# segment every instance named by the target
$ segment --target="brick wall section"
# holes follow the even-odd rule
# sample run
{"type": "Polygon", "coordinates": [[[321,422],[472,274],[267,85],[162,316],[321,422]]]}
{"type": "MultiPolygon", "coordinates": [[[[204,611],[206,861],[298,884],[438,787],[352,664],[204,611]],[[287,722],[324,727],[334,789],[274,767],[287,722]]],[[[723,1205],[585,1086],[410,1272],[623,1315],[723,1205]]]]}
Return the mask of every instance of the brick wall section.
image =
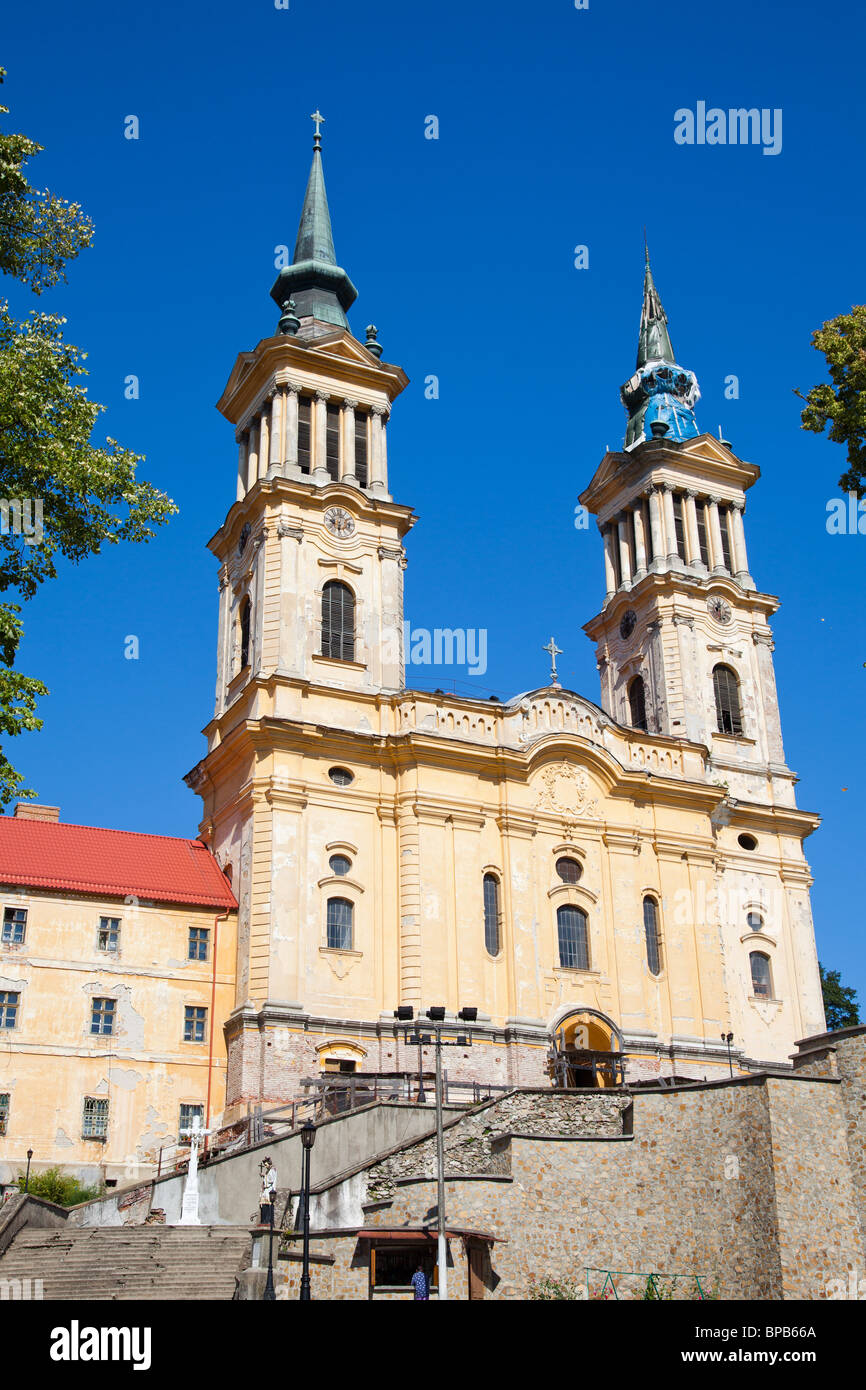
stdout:
{"type": "MultiPolygon", "coordinates": [[[[445,1130],[446,1173],[483,1174],[507,1174],[510,1155],[509,1148],[499,1142],[504,1134],[516,1132],[548,1136],[558,1135],[581,1136],[622,1135],[624,1111],[630,1100],[620,1093],[589,1092],[569,1094],[543,1090],[515,1092],[476,1110],[445,1130]]],[[[422,1140],[388,1157],[368,1170],[368,1201],[377,1201],[392,1195],[396,1182],[402,1179],[435,1175],[437,1160],[436,1142],[434,1137],[422,1140]]]]}

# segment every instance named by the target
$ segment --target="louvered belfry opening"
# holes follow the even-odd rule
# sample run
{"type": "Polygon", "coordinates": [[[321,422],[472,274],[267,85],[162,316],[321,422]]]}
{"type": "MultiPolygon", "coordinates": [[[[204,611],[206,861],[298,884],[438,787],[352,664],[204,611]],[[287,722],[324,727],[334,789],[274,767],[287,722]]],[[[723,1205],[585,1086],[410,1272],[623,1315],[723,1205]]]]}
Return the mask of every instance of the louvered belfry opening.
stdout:
{"type": "Polygon", "coordinates": [[[644,731],[648,730],[646,711],[644,679],[638,674],[631,681],[628,688],[628,694],[630,710],[630,721],[633,727],[644,731]]]}
{"type": "Polygon", "coordinates": [[[735,673],[729,666],[717,665],[713,671],[713,682],[716,707],[718,732],[729,734],[742,734],[742,719],[738,679],[735,673]]]}
{"type": "Polygon", "coordinates": [[[368,462],[367,416],[363,414],[355,414],[355,474],[359,487],[367,488],[369,475],[368,462]]]}
{"type": "Polygon", "coordinates": [[[298,423],[297,456],[299,468],[303,474],[310,474],[311,468],[311,402],[309,397],[300,396],[298,407],[298,423]]]}
{"type": "Polygon", "coordinates": [[[355,661],[355,596],[347,586],[337,581],[330,581],[324,585],[322,597],[322,655],[339,660],[355,661]]]}

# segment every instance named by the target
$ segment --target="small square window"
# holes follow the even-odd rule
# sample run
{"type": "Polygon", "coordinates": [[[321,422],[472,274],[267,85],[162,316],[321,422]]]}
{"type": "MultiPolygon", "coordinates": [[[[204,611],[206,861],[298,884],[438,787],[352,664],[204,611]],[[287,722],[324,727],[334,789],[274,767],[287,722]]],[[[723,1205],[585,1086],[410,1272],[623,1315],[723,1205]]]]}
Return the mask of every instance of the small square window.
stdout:
{"type": "Polygon", "coordinates": [[[16,1027],[18,1010],[20,1001],[20,992],[0,991],[0,1029],[11,1029],[16,1027]]]}
{"type": "Polygon", "coordinates": [[[194,961],[206,961],[208,958],[209,928],[190,927],[189,931],[188,958],[194,961]]]}
{"type": "Polygon", "coordinates": [[[10,1093],[0,1093],[0,1136],[7,1135],[10,1106],[10,1093]]]}
{"type": "Polygon", "coordinates": [[[116,1005],[116,1000],[108,998],[93,998],[92,1005],[91,1027],[90,1031],[92,1035],[103,1035],[108,1036],[113,1035],[116,1005]]]}
{"type": "Polygon", "coordinates": [[[186,1103],[181,1103],[179,1110],[179,1127],[178,1132],[180,1140],[187,1137],[184,1132],[196,1128],[197,1122],[200,1127],[204,1128],[204,1108],[202,1104],[186,1103]]]}
{"type": "Polygon", "coordinates": [[[2,944],[22,944],[25,939],[27,916],[27,909],[8,907],[4,907],[2,931],[2,944]]]}
{"type": "Polygon", "coordinates": [[[100,917],[99,922],[97,947],[100,951],[110,953],[117,953],[119,946],[120,918],[100,917]]]}
{"type": "Polygon", "coordinates": [[[85,1097],[83,1109],[82,1136],[86,1139],[103,1139],[107,1138],[108,1116],[108,1099],[103,1098],[85,1097]]]}
{"type": "Polygon", "coordinates": [[[183,1036],[185,1042],[203,1043],[206,1039],[207,1008],[198,1006],[185,1006],[184,1015],[184,1031],[183,1036]]]}

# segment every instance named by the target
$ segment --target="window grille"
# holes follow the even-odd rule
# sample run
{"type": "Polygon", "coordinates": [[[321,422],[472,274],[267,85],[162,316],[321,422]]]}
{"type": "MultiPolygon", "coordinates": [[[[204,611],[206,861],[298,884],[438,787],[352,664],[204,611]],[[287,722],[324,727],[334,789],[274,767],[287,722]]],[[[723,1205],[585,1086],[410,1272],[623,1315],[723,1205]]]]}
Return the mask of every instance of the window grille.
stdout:
{"type": "Polygon", "coordinates": [[[571,905],[564,905],[558,909],[557,915],[560,965],[564,968],[583,970],[589,970],[588,927],[587,915],[582,909],[571,905]]]}
{"type": "Polygon", "coordinates": [[[562,882],[568,884],[576,884],[580,880],[582,873],[582,868],[580,864],[575,858],[565,856],[560,858],[556,861],[555,868],[558,875],[562,882]]]}
{"type": "Polygon", "coordinates": [[[494,874],[484,874],[483,883],[484,930],[485,948],[492,957],[498,955],[500,948],[500,908],[499,893],[500,885],[498,879],[494,874]]]}
{"type": "Polygon", "coordinates": [[[351,950],[353,946],[353,904],[348,900],[341,898],[330,898],[327,903],[327,945],[329,949],[338,950],[351,950]]]}
{"type": "Polygon", "coordinates": [[[82,1134],[84,1138],[98,1138],[102,1139],[107,1138],[109,1104],[108,1099],[103,1098],[85,1097],[83,1108],[82,1134]]]}

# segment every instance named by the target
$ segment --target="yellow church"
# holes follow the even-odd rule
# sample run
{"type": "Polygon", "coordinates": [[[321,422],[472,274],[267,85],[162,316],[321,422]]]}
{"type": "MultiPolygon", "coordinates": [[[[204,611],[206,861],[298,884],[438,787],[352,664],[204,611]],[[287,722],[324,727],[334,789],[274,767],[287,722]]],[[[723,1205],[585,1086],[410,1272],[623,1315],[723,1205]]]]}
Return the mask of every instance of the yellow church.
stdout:
{"type": "MultiPolygon", "coordinates": [[[[167,936],[205,928],[204,912],[224,912],[221,953],[191,962],[160,952],[164,990],[153,989],[150,959],[119,961],[115,1068],[151,1077],[145,1087],[127,1080],[122,1118],[103,1135],[102,1171],[153,1172],[156,1140],[172,1141],[196,1108],[212,1124],[231,1124],[255,1105],[276,1106],[301,1094],[303,1081],[330,1072],[417,1072],[418,1047],[406,1047],[396,1008],[479,1009],[471,1045],[449,1056],[449,1078],[508,1086],[593,1086],[709,1078],[789,1065],[796,1040],[825,1029],[804,846],[819,818],[798,809],[782,743],[770,621],[779,603],[750,574],[744,518],[747,492],[761,473],[696,424],[697,377],[677,362],[647,253],[636,368],[620,392],[628,419],[623,449],[606,453],[580,499],[599,527],[600,606],[584,627],[597,652],[601,703],[561,686],[552,638],[550,682],[503,702],[409,689],[405,683],[403,585],[414,515],[401,478],[388,476],[388,419],[408,377],[384,357],[373,325],[357,338],[346,317],[358,293],[335,255],[318,128],[293,260],[270,290],[279,312],[277,332],[238,356],[217,406],[235,431],[237,476],[226,469],[227,516],[208,544],[219,569],[216,699],[204,756],[185,778],[203,804],[197,844],[217,875],[176,904],[160,899],[167,936]],[[177,1038],[183,1009],[207,1009],[197,1075],[177,1038]]],[[[79,996],[98,938],[89,928],[67,949],[64,968],[39,971],[3,920],[0,1006],[27,974],[29,1008],[12,1027],[1,1022],[0,1175],[21,1162],[25,1137],[44,1161],[84,1162],[79,1131],[60,1149],[33,1070],[14,1088],[24,1054],[45,1042],[27,1033],[47,1007],[79,996]]],[[[51,1067],[77,1116],[84,1082],[106,1099],[104,1060],[79,1038],[77,1055],[58,1046],[51,1067]]],[[[7,873],[0,847],[5,910],[33,905],[45,888],[7,873]]],[[[74,887],[64,908],[55,891],[54,921],[80,910],[74,887]]]]}

